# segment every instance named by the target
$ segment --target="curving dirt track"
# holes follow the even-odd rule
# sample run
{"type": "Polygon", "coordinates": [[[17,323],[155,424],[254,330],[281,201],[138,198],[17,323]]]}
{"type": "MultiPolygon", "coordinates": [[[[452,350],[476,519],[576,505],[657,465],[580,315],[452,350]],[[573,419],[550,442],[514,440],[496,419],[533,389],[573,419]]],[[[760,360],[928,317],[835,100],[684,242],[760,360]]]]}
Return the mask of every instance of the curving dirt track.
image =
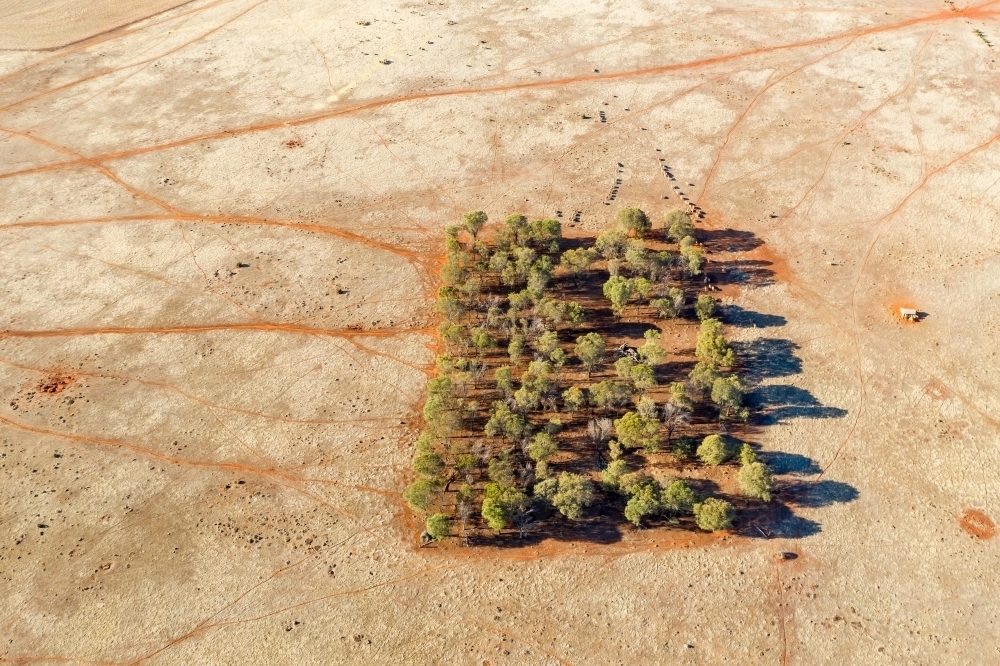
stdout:
{"type": "Polygon", "coordinates": [[[129,17],[65,37],[38,19],[0,50],[0,663],[202,664],[207,663],[701,664],[994,663],[1000,660],[1000,540],[985,538],[1000,517],[1000,63],[1000,2],[736,3],[384,3],[263,0],[117,4],[129,17]],[[430,311],[442,226],[467,209],[549,216],[563,210],[568,232],[603,229],[619,205],[641,205],[657,219],[683,197],[707,212],[712,266],[728,277],[722,295],[733,337],[753,366],[756,437],[782,482],[769,522],[727,536],[623,531],[613,539],[473,549],[415,546],[412,517],[400,506],[417,408],[436,348],[430,311]],[[899,321],[899,303],[923,312],[919,324],[899,321]]]}

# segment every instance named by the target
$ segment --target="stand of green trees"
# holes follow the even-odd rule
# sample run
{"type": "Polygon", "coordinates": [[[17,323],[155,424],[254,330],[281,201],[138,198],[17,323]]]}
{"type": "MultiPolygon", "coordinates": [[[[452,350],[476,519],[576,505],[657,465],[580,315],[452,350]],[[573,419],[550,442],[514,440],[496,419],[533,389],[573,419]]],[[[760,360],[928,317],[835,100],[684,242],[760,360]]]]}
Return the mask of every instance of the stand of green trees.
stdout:
{"type": "MultiPolygon", "coordinates": [[[[423,412],[425,427],[416,442],[412,466],[414,478],[402,494],[410,507],[426,516],[425,538],[435,540],[464,535],[482,526],[497,534],[515,529],[521,536],[545,521],[584,519],[595,502],[619,502],[625,518],[636,526],[689,523],[710,531],[729,529],[734,519],[734,506],[720,497],[700,497],[686,481],[663,474],[662,455],[715,467],[736,456],[736,445],[718,433],[706,436],[699,444],[688,432],[695,412],[737,422],[748,418],[735,350],[728,343],[712,297],[702,293],[690,304],[694,280],[707,265],[690,216],[679,210],[668,213],[661,233],[676,250],[651,251],[645,240],[657,233],[645,212],[627,207],[618,212],[618,227],[599,234],[592,246],[566,249],[559,220],[510,215],[482,239],[488,219],[482,211],[471,212],[445,230],[445,256],[436,304],[442,352],[436,361],[437,375],[429,381],[423,412]],[[695,365],[685,380],[661,385],[657,378],[667,354],[653,319],[668,320],[693,315],[700,321],[695,365]],[[615,323],[646,321],[645,343],[612,359],[615,323]],[[576,300],[562,296],[569,289],[578,294],[576,300]]],[[[738,479],[742,494],[767,503],[774,489],[774,477],[746,443],[738,451],[742,466],[738,479]]]]}

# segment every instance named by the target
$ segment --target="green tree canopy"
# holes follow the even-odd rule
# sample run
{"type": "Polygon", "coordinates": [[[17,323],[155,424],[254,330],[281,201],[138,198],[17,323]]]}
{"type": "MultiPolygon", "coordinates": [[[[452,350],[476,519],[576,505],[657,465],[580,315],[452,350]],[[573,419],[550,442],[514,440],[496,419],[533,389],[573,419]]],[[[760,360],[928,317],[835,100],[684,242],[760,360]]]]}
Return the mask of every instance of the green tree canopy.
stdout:
{"type": "Polygon", "coordinates": [[[628,404],[634,394],[634,390],[630,384],[608,380],[604,380],[590,386],[588,390],[590,400],[592,405],[605,411],[612,408],[622,406],[628,404]]]}
{"type": "Polygon", "coordinates": [[[759,461],[756,453],[750,445],[749,443],[743,443],[740,449],[740,453],[739,453],[741,464],[744,466],[759,461]]]}
{"type": "Polygon", "coordinates": [[[736,354],[724,336],[722,323],[716,319],[705,319],[701,324],[695,352],[698,359],[715,364],[716,366],[729,367],[734,365],[736,361],[736,354]]]}
{"type": "Polygon", "coordinates": [[[655,329],[649,329],[644,334],[645,344],[638,349],[638,354],[652,364],[656,364],[662,361],[666,357],[666,352],[660,344],[661,334],[659,330],[655,329]]]}
{"type": "Polygon", "coordinates": [[[535,486],[535,495],[547,499],[563,515],[572,520],[580,518],[584,509],[592,504],[594,497],[594,489],[592,481],[586,476],[565,472],[561,472],[558,477],[552,477],[541,482],[535,486]]]}
{"type": "Polygon", "coordinates": [[[545,460],[546,461],[554,454],[558,451],[558,444],[548,433],[542,432],[535,435],[529,444],[527,452],[530,458],[536,462],[545,460]]]}
{"type": "Polygon", "coordinates": [[[436,311],[450,322],[457,322],[464,312],[466,308],[460,293],[455,287],[446,285],[439,288],[436,304],[436,311]]]}
{"type": "Polygon", "coordinates": [[[697,363],[689,374],[689,381],[694,391],[699,395],[711,390],[716,379],[720,376],[717,367],[711,362],[702,361],[697,363]]]}
{"type": "Polygon", "coordinates": [[[651,230],[652,224],[645,212],[636,207],[627,207],[619,210],[616,216],[619,228],[626,233],[634,233],[639,239],[651,230]]]}
{"type": "Polygon", "coordinates": [[[540,392],[528,386],[522,386],[514,392],[513,397],[514,402],[517,409],[520,413],[526,413],[534,410],[539,407],[542,397],[540,392]]]}
{"type": "Polygon", "coordinates": [[[689,214],[679,209],[670,210],[666,215],[664,225],[670,238],[676,242],[680,242],[684,237],[689,236],[693,233],[694,227],[689,214]]]}
{"type": "Polygon", "coordinates": [[[577,278],[591,266],[598,257],[598,252],[592,248],[580,248],[565,251],[560,258],[560,265],[576,278],[577,278]]]}
{"type": "Polygon", "coordinates": [[[505,486],[511,486],[515,485],[517,478],[514,468],[513,462],[507,454],[500,454],[492,458],[489,462],[487,467],[489,479],[493,482],[505,486]]]}
{"type": "Polygon", "coordinates": [[[770,470],[763,462],[751,462],[741,467],[738,477],[740,488],[745,495],[759,499],[765,502],[770,502],[775,485],[774,478],[770,470]]]}
{"type": "Polygon", "coordinates": [[[703,503],[695,504],[693,508],[697,524],[702,530],[712,532],[729,529],[731,527],[735,512],[731,504],[724,500],[716,498],[708,498],[703,503]]]}
{"type": "Polygon", "coordinates": [[[594,247],[605,259],[622,259],[628,247],[628,240],[626,236],[623,232],[616,230],[609,230],[600,234],[597,238],[594,247]]]}
{"type": "Polygon", "coordinates": [[[522,375],[521,380],[522,385],[541,394],[549,393],[554,387],[554,383],[551,375],[552,371],[552,367],[550,363],[546,361],[530,361],[526,370],[522,375]]]}
{"type": "Polygon", "coordinates": [[[650,304],[662,318],[676,318],[681,312],[685,303],[685,295],[682,289],[673,287],[668,290],[667,296],[661,298],[652,300],[650,304]]]}
{"type": "Polygon", "coordinates": [[[727,417],[734,415],[744,418],[749,414],[743,406],[744,394],[744,388],[739,378],[735,374],[716,378],[712,385],[711,398],[718,406],[723,416],[727,417]]]}
{"type": "Polygon", "coordinates": [[[422,512],[426,512],[428,508],[435,498],[440,488],[440,483],[437,479],[419,478],[404,489],[403,494],[403,498],[412,509],[422,512]]]}
{"type": "Polygon", "coordinates": [[[567,308],[567,304],[554,299],[543,297],[537,302],[536,307],[537,316],[546,321],[553,326],[558,326],[566,316],[567,308]]]}
{"type": "Polygon", "coordinates": [[[512,394],[513,390],[513,383],[512,372],[510,366],[501,366],[496,369],[495,374],[496,388],[501,397],[506,398],[512,394]]]}
{"type": "Polygon", "coordinates": [[[624,512],[625,517],[638,528],[641,524],[643,518],[654,515],[660,512],[662,508],[655,487],[651,485],[647,485],[641,487],[631,496],[626,505],[624,512]]]}
{"type": "Polygon", "coordinates": [[[641,300],[648,298],[653,286],[649,280],[640,276],[632,279],[632,288],[635,295],[641,300]]]}
{"type": "Polygon", "coordinates": [[[481,514],[490,528],[499,531],[508,526],[514,517],[527,501],[525,494],[517,488],[494,483],[486,483],[481,514]]]}
{"type": "Polygon", "coordinates": [[[586,403],[586,396],[583,390],[577,386],[573,386],[563,392],[562,396],[565,407],[569,412],[575,412],[582,408],[586,403]]]}
{"type": "Polygon", "coordinates": [[[518,363],[525,350],[525,340],[523,335],[516,334],[512,336],[508,345],[508,354],[512,365],[516,366],[518,363]]]}
{"type": "Polygon", "coordinates": [[[602,362],[605,352],[605,341],[598,333],[592,332],[576,338],[575,354],[587,369],[588,373],[588,377],[594,368],[602,362]]]}
{"type": "Polygon", "coordinates": [[[427,517],[425,529],[428,535],[435,541],[440,541],[447,537],[450,533],[450,520],[448,516],[444,514],[438,513],[427,517]]]}
{"type": "Polygon", "coordinates": [[[554,331],[545,331],[535,342],[535,349],[541,354],[548,356],[559,347],[559,339],[558,334],[554,331]]]}
{"type": "Polygon", "coordinates": [[[675,480],[661,492],[661,503],[664,509],[676,514],[683,514],[690,513],[697,500],[695,493],[685,481],[681,480],[675,480]]]}
{"type": "Polygon", "coordinates": [[[656,419],[646,418],[635,412],[629,411],[620,418],[614,421],[615,432],[620,443],[628,448],[637,448],[641,447],[647,452],[654,452],[658,450],[660,441],[659,432],[659,423],[656,419]]]}
{"type": "Polygon", "coordinates": [[[490,417],[485,426],[485,434],[490,437],[501,436],[506,439],[512,441],[521,437],[526,427],[526,422],[522,416],[512,411],[506,403],[501,401],[495,401],[492,406],[490,417]]]}
{"type": "Polygon", "coordinates": [[[611,461],[605,469],[600,472],[602,485],[606,490],[618,492],[620,489],[619,483],[622,476],[631,472],[631,470],[624,459],[619,458],[611,461]]]}
{"type": "Polygon", "coordinates": [[[439,477],[445,468],[445,464],[441,456],[438,453],[431,452],[427,453],[420,453],[414,457],[413,464],[413,470],[422,477],[434,478],[439,477]]]}
{"type": "Polygon", "coordinates": [[[688,245],[681,248],[681,256],[685,263],[684,266],[685,270],[692,275],[701,275],[705,263],[705,259],[703,251],[695,245],[688,245]]]}
{"type": "Polygon", "coordinates": [[[654,419],[657,418],[658,410],[652,398],[644,395],[640,398],[636,404],[636,410],[642,417],[654,419]]]}
{"type": "Polygon", "coordinates": [[[693,409],[693,402],[687,393],[686,385],[682,382],[674,382],[669,385],[669,390],[670,396],[669,401],[677,406],[690,411],[693,409]]]}
{"type": "Polygon", "coordinates": [[[477,238],[479,232],[486,223],[488,219],[487,214],[482,211],[473,211],[465,214],[463,217],[462,227],[471,235],[474,240],[477,238]]]}
{"type": "Polygon", "coordinates": [[[695,454],[697,446],[697,440],[690,436],[681,436],[676,439],[670,451],[680,460],[690,460],[695,454]]]}
{"type": "Polygon", "coordinates": [[[629,378],[635,387],[640,390],[647,390],[657,385],[655,377],[655,373],[653,369],[650,365],[643,363],[637,363],[630,369],[629,378]]]}
{"type": "Polygon", "coordinates": [[[470,339],[474,347],[480,355],[497,346],[497,341],[484,327],[476,327],[470,330],[470,339]]]}
{"type": "Polygon", "coordinates": [[[504,225],[516,244],[522,246],[526,245],[531,240],[531,230],[530,225],[526,217],[520,214],[511,214],[504,220],[504,225]]]}
{"type": "Polygon", "coordinates": [[[617,316],[621,317],[625,307],[633,294],[635,284],[633,280],[620,276],[611,276],[603,286],[603,295],[611,301],[612,309],[617,316]]]}
{"type": "Polygon", "coordinates": [[[705,465],[715,466],[719,465],[726,461],[730,455],[729,447],[721,436],[716,434],[705,437],[697,450],[697,456],[705,465]]]}
{"type": "Polygon", "coordinates": [[[586,320],[586,310],[576,302],[567,302],[564,316],[567,323],[574,329],[580,327],[586,320]]]}
{"type": "Polygon", "coordinates": [[[697,299],[695,306],[695,313],[699,320],[702,321],[712,318],[715,312],[716,306],[716,301],[710,294],[700,294],[697,299]]]}
{"type": "Polygon", "coordinates": [[[648,251],[646,250],[642,241],[637,240],[633,240],[629,242],[624,258],[633,274],[644,273],[650,270],[652,260],[648,251]]]}

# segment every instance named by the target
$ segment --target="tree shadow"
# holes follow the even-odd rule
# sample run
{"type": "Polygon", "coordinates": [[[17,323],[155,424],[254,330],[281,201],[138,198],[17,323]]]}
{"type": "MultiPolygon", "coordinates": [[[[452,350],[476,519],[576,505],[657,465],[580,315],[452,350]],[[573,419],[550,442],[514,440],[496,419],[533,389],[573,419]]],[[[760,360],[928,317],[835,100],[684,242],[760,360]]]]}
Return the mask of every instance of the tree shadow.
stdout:
{"type": "Polygon", "coordinates": [[[710,264],[712,279],[721,285],[731,284],[742,285],[749,285],[761,287],[770,285],[774,283],[774,271],[769,268],[773,263],[769,261],[752,259],[739,259],[728,261],[714,261],[710,264]]]}
{"type": "Polygon", "coordinates": [[[760,452],[759,456],[775,474],[787,474],[799,476],[807,476],[817,474],[822,471],[814,460],[804,455],[777,451],[760,452]]]}
{"type": "Polygon", "coordinates": [[[727,324],[739,327],[748,328],[752,327],[757,328],[764,328],[784,326],[787,322],[784,316],[765,314],[747,310],[736,304],[724,306],[721,310],[722,318],[727,324]]]}
{"type": "Polygon", "coordinates": [[[744,375],[751,383],[756,383],[766,378],[773,378],[801,374],[802,370],[802,362],[794,353],[800,347],[790,340],[777,338],[760,338],[747,342],[733,342],[732,344],[745,370],[744,375]]]}
{"type": "Polygon", "coordinates": [[[810,418],[814,419],[841,418],[847,415],[847,410],[822,405],[809,391],[792,385],[768,385],[758,387],[747,396],[747,403],[758,412],[754,423],[765,426],[778,424],[792,418],[810,418]]]}
{"type": "Polygon", "coordinates": [[[747,252],[762,246],[763,242],[753,232],[730,229],[714,230],[705,230],[699,229],[697,235],[703,246],[713,252],[747,252]]]}
{"type": "Polygon", "coordinates": [[[795,481],[779,486],[778,491],[789,503],[799,507],[812,508],[819,508],[837,504],[849,503],[857,499],[859,495],[858,490],[849,484],[843,482],[824,479],[814,483],[806,481],[795,481]]]}
{"type": "Polygon", "coordinates": [[[820,523],[796,514],[789,506],[778,501],[773,501],[767,504],[757,504],[748,506],[741,511],[743,519],[736,532],[749,538],[762,539],[780,538],[789,539],[799,539],[815,535],[822,531],[820,523]]]}
{"type": "Polygon", "coordinates": [[[523,534],[519,534],[516,530],[508,529],[500,536],[487,530],[481,530],[470,538],[470,545],[488,545],[499,548],[513,549],[537,545],[547,540],[553,540],[571,542],[587,542],[595,544],[607,545],[619,542],[623,539],[623,530],[627,522],[617,502],[597,501],[580,520],[568,521],[550,507],[540,506],[536,520],[528,525],[523,534]]]}

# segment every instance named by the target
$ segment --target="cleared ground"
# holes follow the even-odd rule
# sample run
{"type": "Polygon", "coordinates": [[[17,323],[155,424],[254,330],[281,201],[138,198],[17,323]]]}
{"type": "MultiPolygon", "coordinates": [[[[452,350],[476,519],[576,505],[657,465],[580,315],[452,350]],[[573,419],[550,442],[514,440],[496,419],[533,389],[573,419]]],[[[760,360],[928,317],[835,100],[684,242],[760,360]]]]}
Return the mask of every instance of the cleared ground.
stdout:
{"type": "Polygon", "coordinates": [[[1000,660],[999,538],[1000,392],[1000,114],[1000,3],[706,3],[389,4],[200,0],[57,51],[0,51],[0,526],[0,660],[13,663],[546,663],[979,664],[1000,660]],[[399,499],[433,346],[431,308],[441,229],[468,209],[580,218],[579,230],[604,229],[619,205],[640,205],[658,220],[682,192],[708,212],[706,225],[733,233],[733,248],[713,257],[746,279],[725,293],[733,337],[760,360],[754,380],[760,443],[782,478],[787,515],[770,539],[624,531],[613,544],[560,541],[501,549],[423,548],[399,499]],[[901,304],[926,313],[918,325],[897,319],[901,304]],[[623,180],[615,202],[603,205],[617,177],[623,180]]]}

